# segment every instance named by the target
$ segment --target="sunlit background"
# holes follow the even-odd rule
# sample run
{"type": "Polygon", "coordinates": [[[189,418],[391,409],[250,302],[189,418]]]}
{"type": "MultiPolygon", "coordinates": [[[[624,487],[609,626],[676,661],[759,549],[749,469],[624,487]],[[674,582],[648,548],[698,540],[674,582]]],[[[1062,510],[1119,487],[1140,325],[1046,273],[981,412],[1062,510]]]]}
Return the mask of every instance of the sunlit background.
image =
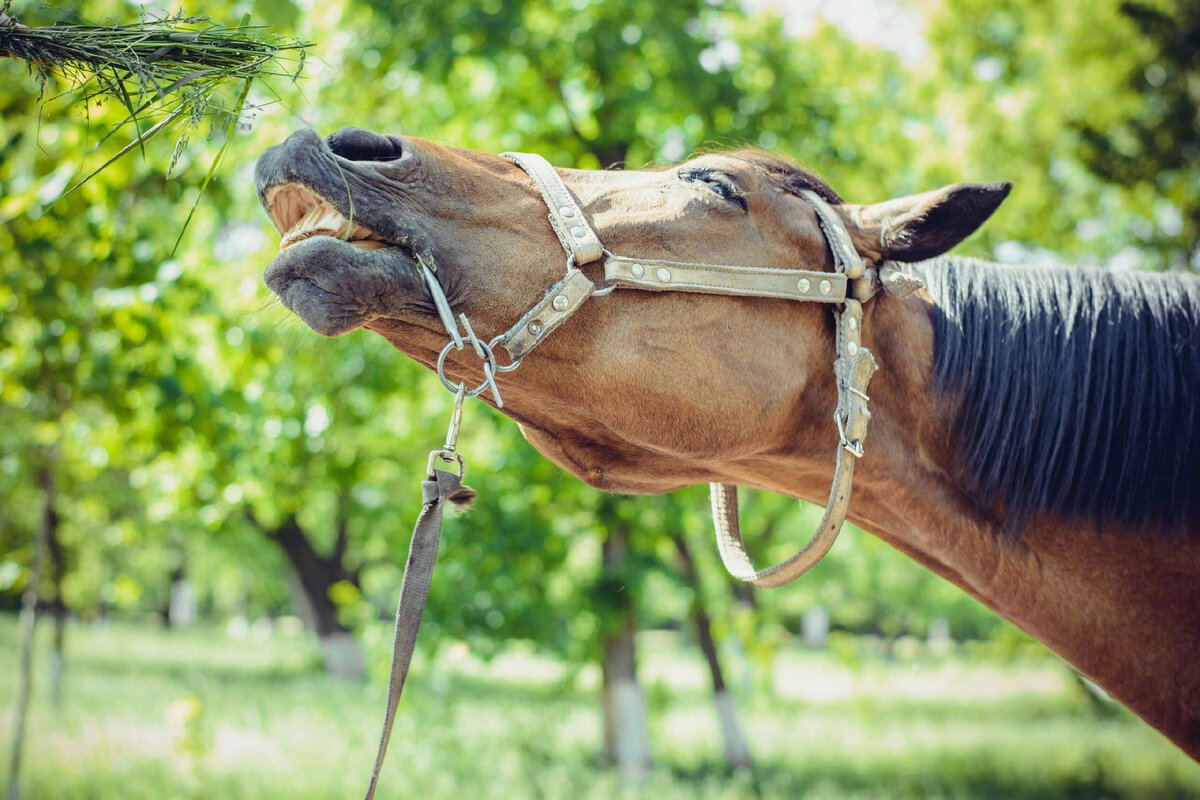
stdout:
{"type": "MultiPolygon", "coordinates": [[[[183,6],[231,25],[242,17],[315,43],[299,80],[258,84],[175,256],[169,254],[230,123],[221,109],[109,167],[67,199],[51,201],[130,139],[96,142],[122,115],[112,104],[86,107],[37,84],[23,64],[0,59],[0,742],[9,743],[17,692],[17,616],[40,530],[47,544],[31,710],[24,743],[23,798],[320,798],[353,796],[365,787],[385,694],[392,613],[428,450],[441,443],[450,400],[435,378],[367,332],[322,341],[272,300],[260,277],[279,240],[253,196],[253,159],[296,128],[354,125],[494,152],[518,148],[579,168],[670,162],[706,146],[754,145],[794,156],[823,176],[848,200],[867,203],[963,180],[1016,182],[1011,198],[959,251],[1007,262],[1059,260],[1120,270],[1198,270],[1200,219],[1200,4],[1195,0],[911,0],[710,0],[207,1],[183,6]]],[[[953,587],[866,534],[848,529],[827,559],[796,585],[769,592],[732,585],[717,562],[703,488],[650,499],[603,495],[564,475],[532,450],[508,420],[478,404],[468,408],[461,443],[479,507],[448,527],[381,797],[427,798],[1182,798],[1200,795],[1200,767],[1034,642],[953,587]],[[613,681],[635,677],[644,714],[626,726],[613,723],[613,681]]],[[[761,558],[789,556],[820,510],[756,494],[744,514],[761,558]]],[[[134,20],[154,4],[16,4],[9,13],[32,25],[79,13],[92,20],[134,20]]]]}

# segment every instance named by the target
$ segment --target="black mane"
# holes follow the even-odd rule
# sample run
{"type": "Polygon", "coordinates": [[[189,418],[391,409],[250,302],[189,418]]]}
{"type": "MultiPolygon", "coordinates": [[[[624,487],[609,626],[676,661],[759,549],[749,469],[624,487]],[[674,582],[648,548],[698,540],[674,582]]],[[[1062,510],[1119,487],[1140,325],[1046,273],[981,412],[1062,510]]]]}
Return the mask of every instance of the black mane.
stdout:
{"type": "Polygon", "coordinates": [[[1200,282],[1191,276],[1111,272],[1073,268],[1005,266],[958,258],[941,258],[920,265],[933,301],[935,391],[949,415],[959,474],[987,506],[1000,508],[1004,529],[1015,538],[1037,513],[1133,527],[1153,526],[1168,532],[1183,531],[1200,517],[1200,428],[1195,417],[1200,391],[1200,282]]]}

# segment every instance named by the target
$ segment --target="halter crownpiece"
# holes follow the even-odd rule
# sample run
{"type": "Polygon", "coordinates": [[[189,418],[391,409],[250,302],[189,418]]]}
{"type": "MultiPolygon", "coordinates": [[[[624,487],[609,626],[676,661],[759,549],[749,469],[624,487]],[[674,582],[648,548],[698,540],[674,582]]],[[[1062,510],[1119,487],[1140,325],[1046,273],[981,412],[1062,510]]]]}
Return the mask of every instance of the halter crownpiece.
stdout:
{"type": "Polygon", "coordinates": [[[921,286],[921,281],[887,264],[879,271],[864,265],[841,218],[819,195],[806,189],[799,194],[813,206],[835,263],[835,272],[780,268],[704,264],[633,258],[608,252],[558,172],[544,158],[533,153],[502,153],[528,174],[548,208],[548,220],[567,255],[565,275],[509,329],[485,344],[475,336],[465,315],[459,315],[468,334],[461,336],[437,278],[427,268],[422,271],[451,340],[439,357],[438,373],[449,390],[461,393],[464,385],[451,383],[444,373],[444,360],[451,348],[461,349],[469,342],[483,362],[485,382],[465,393],[473,396],[490,388],[498,406],[502,406],[494,375],[515,369],[524,358],[591,298],[621,288],[658,292],[675,291],[770,298],[833,305],[836,329],[834,372],[838,397],[834,418],[839,437],[834,475],[825,513],[809,543],[789,560],[761,570],[752,565],[741,539],[735,485],[711,483],[711,496],[718,543],[725,566],[734,577],[763,587],[781,586],[801,576],[824,556],[842,527],[851,495],[855,459],[861,457],[869,418],[867,386],[877,367],[874,357],[861,343],[862,304],[882,290],[902,297],[921,286]],[[605,285],[601,290],[579,268],[602,260],[605,285]],[[505,349],[512,361],[504,366],[495,360],[494,349],[505,349]]]}

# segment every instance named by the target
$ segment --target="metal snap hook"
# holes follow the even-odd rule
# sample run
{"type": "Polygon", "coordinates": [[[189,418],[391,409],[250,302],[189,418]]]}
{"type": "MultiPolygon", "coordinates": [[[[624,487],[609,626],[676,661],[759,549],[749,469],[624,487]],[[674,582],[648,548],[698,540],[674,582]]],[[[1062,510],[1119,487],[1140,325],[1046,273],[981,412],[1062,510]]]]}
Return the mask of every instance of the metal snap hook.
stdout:
{"type": "Polygon", "coordinates": [[[427,477],[433,478],[435,474],[435,461],[439,460],[446,464],[453,464],[457,463],[457,474],[459,478],[463,477],[465,470],[465,466],[462,456],[455,451],[438,449],[431,452],[429,458],[427,465],[427,477]]]}

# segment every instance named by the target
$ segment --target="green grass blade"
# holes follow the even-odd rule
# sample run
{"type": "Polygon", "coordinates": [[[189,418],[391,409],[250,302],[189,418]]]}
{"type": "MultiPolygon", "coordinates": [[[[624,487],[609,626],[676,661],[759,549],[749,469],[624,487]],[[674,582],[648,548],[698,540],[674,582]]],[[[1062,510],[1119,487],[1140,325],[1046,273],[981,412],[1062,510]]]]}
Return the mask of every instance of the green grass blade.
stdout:
{"type": "MultiPolygon", "coordinates": [[[[117,80],[117,88],[119,89],[121,100],[130,113],[126,121],[132,120],[136,131],[136,139],[140,148],[143,161],[146,160],[143,135],[138,118],[139,109],[136,107],[125,86],[123,81],[117,80]]],[[[118,128],[125,123],[123,121],[118,128]]]]}
{"type": "Polygon", "coordinates": [[[236,130],[236,126],[253,82],[253,78],[247,78],[232,113],[225,140],[218,151],[201,186],[195,202],[189,212],[170,254],[173,258],[191,221],[203,195],[216,172],[231,141],[236,130]]]}
{"type": "Polygon", "coordinates": [[[71,194],[81,186],[130,151],[152,138],[173,121],[179,117],[186,110],[186,106],[179,106],[166,117],[157,123],[136,139],[128,144],[108,159],[104,163],[51,202],[51,206],[71,194]]]}

